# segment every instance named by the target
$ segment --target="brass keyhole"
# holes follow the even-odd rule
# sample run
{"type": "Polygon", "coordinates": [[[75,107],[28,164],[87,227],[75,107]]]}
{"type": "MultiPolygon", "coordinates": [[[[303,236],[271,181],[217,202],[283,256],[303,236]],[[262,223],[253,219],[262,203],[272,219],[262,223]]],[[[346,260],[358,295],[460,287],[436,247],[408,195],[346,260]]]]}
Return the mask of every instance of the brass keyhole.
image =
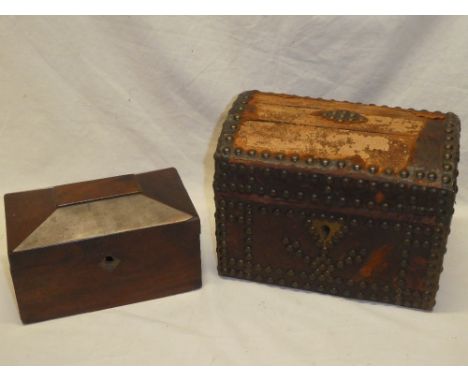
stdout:
{"type": "Polygon", "coordinates": [[[342,225],[340,222],[335,221],[331,221],[324,219],[316,219],[311,222],[311,226],[309,226],[310,231],[316,240],[319,246],[324,249],[328,249],[332,245],[336,243],[343,235],[341,231],[342,225]]]}
{"type": "Polygon", "coordinates": [[[109,263],[107,264],[114,262],[115,260],[113,256],[106,256],[104,259],[106,263],[109,263]]]}
{"type": "Polygon", "coordinates": [[[120,263],[120,260],[114,256],[108,255],[103,258],[102,259],[99,265],[100,265],[102,269],[109,272],[113,271],[120,263]]]}
{"type": "Polygon", "coordinates": [[[326,240],[330,234],[331,230],[329,226],[325,224],[321,226],[321,230],[323,239],[326,240]]]}

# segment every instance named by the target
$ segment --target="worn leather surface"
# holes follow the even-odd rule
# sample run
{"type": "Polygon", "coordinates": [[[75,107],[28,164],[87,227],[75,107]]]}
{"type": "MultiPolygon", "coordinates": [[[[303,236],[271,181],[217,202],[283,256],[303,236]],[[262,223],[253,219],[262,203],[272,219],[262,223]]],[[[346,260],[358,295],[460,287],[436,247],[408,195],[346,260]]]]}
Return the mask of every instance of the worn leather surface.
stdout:
{"type": "MultiPolygon", "coordinates": [[[[444,114],[395,109],[309,98],[302,98],[286,95],[267,93],[254,93],[242,114],[240,126],[234,140],[234,145],[246,151],[251,150],[280,152],[287,156],[296,155],[300,158],[310,157],[337,160],[348,159],[366,168],[371,165],[378,166],[378,172],[383,172],[385,168],[390,168],[397,173],[412,164],[417,141],[429,121],[439,121],[438,129],[442,131],[444,114]],[[345,114],[353,113],[350,117],[345,114]]],[[[424,150],[427,157],[437,156],[435,152],[424,150]]]]}
{"type": "Polygon", "coordinates": [[[1,266],[0,281],[0,364],[468,364],[468,322],[466,231],[468,221],[467,138],[463,128],[468,117],[467,108],[468,19],[463,17],[300,17],[162,18],[158,17],[78,18],[7,18],[0,18],[0,193],[5,193],[176,166],[202,220],[203,289],[186,294],[28,326],[20,323],[7,262],[4,220],[0,219],[1,266]],[[462,137],[459,190],[435,311],[431,313],[219,278],[216,271],[212,186],[213,166],[212,155],[219,132],[219,121],[236,94],[251,89],[457,113],[462,121],[462,137]]]}

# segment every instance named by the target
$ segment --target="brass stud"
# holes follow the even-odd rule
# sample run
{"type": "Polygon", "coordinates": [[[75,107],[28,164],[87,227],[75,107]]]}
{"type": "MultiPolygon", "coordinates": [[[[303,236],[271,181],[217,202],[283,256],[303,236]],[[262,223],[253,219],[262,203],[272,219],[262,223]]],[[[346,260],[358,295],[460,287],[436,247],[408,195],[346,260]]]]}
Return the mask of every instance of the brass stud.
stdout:
{"type": "Polygon", "coordinates": [[[403,178],[408,178],[409,174],[410,173],[406,170],[402,170],[401,172],[400,170],[400,177],[403,178]]]}
{"type": "Polygon", "coordinates": [[[437,175],[433,172],[430,172],[427,177],[429,181],[435,181],[437,179],[437,175]]]}
{"type": "Polygon", "coordinates": [[[449,176],[445,175],[442,178],[442,182],[445,184],[447,184],[451,182],[451,178],[449,176]]]}

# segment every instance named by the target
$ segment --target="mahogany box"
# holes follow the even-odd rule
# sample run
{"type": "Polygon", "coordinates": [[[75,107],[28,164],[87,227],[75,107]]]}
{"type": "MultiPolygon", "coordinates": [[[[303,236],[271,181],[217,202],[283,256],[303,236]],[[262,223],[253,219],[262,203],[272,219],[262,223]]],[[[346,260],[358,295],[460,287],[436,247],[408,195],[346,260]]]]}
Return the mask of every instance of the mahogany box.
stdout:
{"type": "Polygon", "coordinates": [[[361,104],[287,95],[250,91],[241,94],[233,104],[223,125],[215,155],[214,187],[218,269],[219,275],[354,298],[371,300],[429,310],[434,306],[455,201],[460,124],[456,114],[361,104]]]}
{"type": "Polygon", "coordinates": [[[132,303],[188,291],[201,287],[201,271],[199,238],[200,228],[199,218],[176,170],[168,169],[134,175],[127,175],[5,195],[6,224],[9,262],[21,318],[24,323],[29,323],[132,303]]]}

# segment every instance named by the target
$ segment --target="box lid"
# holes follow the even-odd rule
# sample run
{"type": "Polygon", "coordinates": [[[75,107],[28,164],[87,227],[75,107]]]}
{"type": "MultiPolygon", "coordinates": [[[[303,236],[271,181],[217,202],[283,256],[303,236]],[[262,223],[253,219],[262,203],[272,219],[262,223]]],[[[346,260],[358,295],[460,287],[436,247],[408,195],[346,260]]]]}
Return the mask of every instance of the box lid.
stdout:
{"type": "Polygon", "coordinates": [[[457,189],[456,178],[458,173],[460,122],[454,113],[431,112],[304,97],[249,91],[239,95],[228,114],[224,123],[215,155],[216,165],[214,189],[222,193],[251,194],[254,199],[265,203],[278,202],[318,208],[326,207],[341,213],[366,213],[370,216],[386,216],[390,219],[436,221],[443,225],[450,221],[457,189]]]}
{"type": "Polygon", "coordinates": [[[175,169],[171,168],[137,175],[126,175],[53,187],[45,189],[14,193],[5,195],[5,203],[8,237],[8,246],[10,255],[20,252],[71,242],[90,239],[129,231],[182,222],[198,217],[175,169]]]}
{"type": "Polygon", "coordinates": [[[458,117],[452,113],[432,112],[321,99],[251,91],[239,94],[226,119],[218,145],[217,155],[235,163],[256,163],[277,167],[297,167],[309,172],[324,172],[341,176],[359,177],[389,182],[399,182],[456,191],[457,164],[459,157],[459,143],[460,123],[458,117]]]}

